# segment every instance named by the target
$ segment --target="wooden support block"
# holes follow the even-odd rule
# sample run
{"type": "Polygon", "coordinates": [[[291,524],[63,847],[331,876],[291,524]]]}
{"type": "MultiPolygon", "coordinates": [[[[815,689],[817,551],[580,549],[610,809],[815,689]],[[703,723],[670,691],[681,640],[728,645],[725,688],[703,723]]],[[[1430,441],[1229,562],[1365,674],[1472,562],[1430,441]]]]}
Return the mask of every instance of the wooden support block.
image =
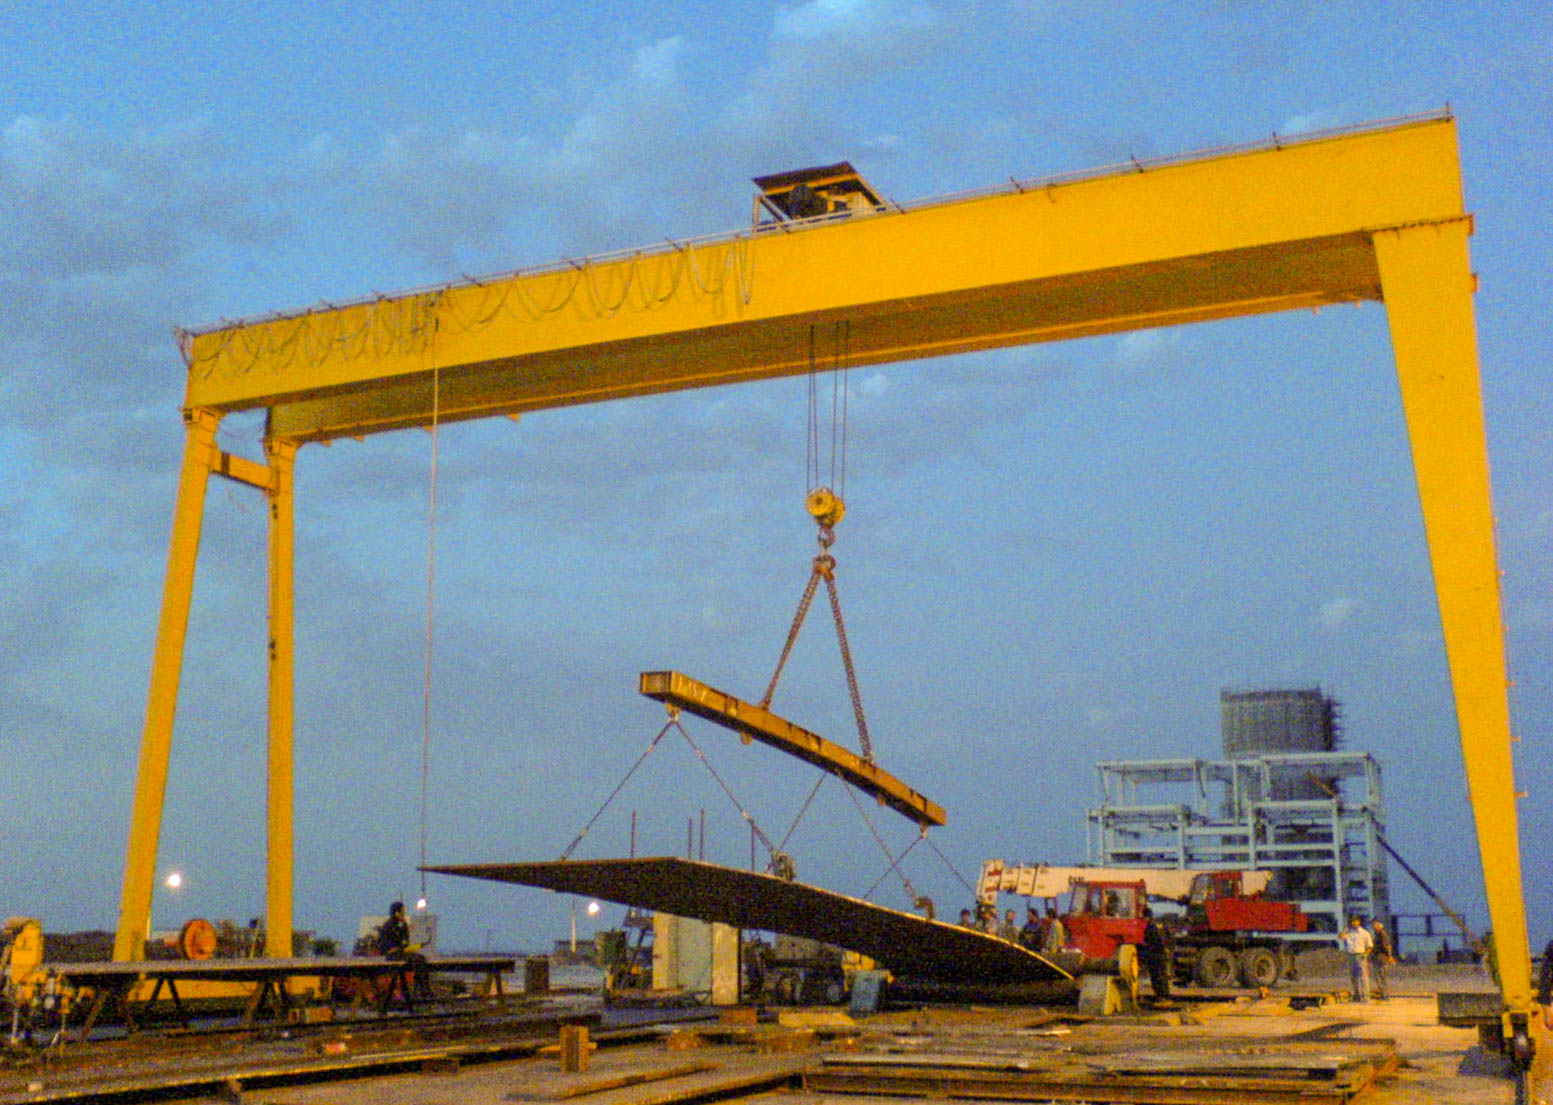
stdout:
{"type": "Polygon", "coordinates": [[[580,1025],[563,1025],[560,1030],[560,1054],[561,1070],[570,1073],[579,1073],[588,1070],[591,1051],[587,1026],[580,1025]]]}
{"type": "MultiPolygon", "coordinates": [[[[685,1078],[720,1069],[718,1063],[704,1061],[680,1062],[672,1066],[633,1070],[611,1074],[604,1074],[580,1080],[568,1079],[528,1086],[524,1090],[507,1094],[507,1101],[565,1101],[628,1087],[685,1078]]],[[[682,1091],[670,1090],[664,1095],[669,1101],[682,1091]]],[[[643,1100],[653,1100],[650,1095],[643,1100]]]]}
{"type": "Polygon", "coordinates": [[[735,1006],[719,1009],[719,1023],[726,1025],[755,1025],[757,1021],[757,1010],[752,1006],[735,1006]]]}
{"type": "Polygon", "coordinates": [[[702,1034],[694,1030],[681,1029],[670,1032],[665,1042],[667,1050],[674,1051],[696,1050],[705,1048],[709,1046],[708,1042],[702,1034]]]}
{"type": "Polygon", "coordinates": [[[808,1051],[814,1048],[817,1034],[811,1029],[795,1029],[762,1034],[754,1039],[756,1054],[775,1054],[808,1051]]]}
{"type": "Polygon", "coordinates": [[[287,1018],[290,1023],[299,1024],[315,1024],[332,1022],[334,1018],[334,1010],[332,1006],[326,1005],[310,1005],[306,1006],[294,1006],[289,1010],[287,1018]]]}

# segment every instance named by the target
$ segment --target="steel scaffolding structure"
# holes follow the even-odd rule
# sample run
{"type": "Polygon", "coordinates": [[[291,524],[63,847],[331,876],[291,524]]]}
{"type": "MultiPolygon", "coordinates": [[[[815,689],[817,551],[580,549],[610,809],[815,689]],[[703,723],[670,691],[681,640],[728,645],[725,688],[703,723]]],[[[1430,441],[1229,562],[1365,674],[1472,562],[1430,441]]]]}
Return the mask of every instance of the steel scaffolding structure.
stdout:
{"type": "Polygon", "coordinates": [[[1097,764],[1103,799],[1086,814],[1089,861],[1105,867],[1177,867],[1195,869],[1265,869],[1275,872],[1270,894],[1297,902],[1312,919],[1312,931],[1302,939],[1328,941],[1350,914],[1390,919],[1386,858],[1376,834],[1384,829],[1380,764],[1367,753],[1358,752],[1274,753],[1230,760],[1187,759],[1108,761],[1097,764]],[[1298,783],[1316,783],[1327,798],[1285,798],[1298,783]]]}

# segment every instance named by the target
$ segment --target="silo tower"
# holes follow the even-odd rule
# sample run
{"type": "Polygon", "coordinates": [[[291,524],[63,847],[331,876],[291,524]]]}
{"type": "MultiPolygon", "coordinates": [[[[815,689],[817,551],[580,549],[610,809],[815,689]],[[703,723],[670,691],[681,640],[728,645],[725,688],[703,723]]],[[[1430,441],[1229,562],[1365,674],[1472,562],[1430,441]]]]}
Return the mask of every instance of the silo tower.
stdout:
{"type": "MultiPolygon", "coordinates": [[[[1220,692],[1222,738],[1225,757],[1232,760],[1288,753],[1322,753],[1336,751],[1340,736],[1340,709],[1338,703],[1317,688],[1236,691],[1227,689],[1220,692]]],[[[1265,800],[1282,801],[1321,800],[1335,797],[1330,788],[1341,786],[1337,779],[1305,776],[1285,770],[1270,779],[1270,793],[1262,796],[1265,800]]]]}

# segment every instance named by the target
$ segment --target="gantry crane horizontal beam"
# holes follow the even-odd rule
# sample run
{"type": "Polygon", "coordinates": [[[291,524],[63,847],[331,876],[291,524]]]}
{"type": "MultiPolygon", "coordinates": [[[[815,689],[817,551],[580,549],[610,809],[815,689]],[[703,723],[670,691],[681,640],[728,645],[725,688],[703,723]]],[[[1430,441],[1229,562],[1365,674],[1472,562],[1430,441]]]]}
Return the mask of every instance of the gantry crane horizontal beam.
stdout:
{"type": "Polygon", "coordinates": [[[1453,125],[1433,119],[1388,128],[1028,186],[993,194],[774,227],[296,314],[185,334],[189,406],[218,410],[271,407],[275,436],[305,441],[563,405],[807,372],[811,327],[846,321],[849,364],[879,363],[1294,308],[1382,298],[1372,231],[1462,217],[1453,125]]]}
{"type": "Polygon", "coordinates": [[[746,738],[760,741],[838,777],[925,828],[946,824],[945,810],[876,765],[854,753],[771,712],[761,705],[750,703],[675,671],[641,672],[639,683],[639,693],[738,732],[746,738]]]}

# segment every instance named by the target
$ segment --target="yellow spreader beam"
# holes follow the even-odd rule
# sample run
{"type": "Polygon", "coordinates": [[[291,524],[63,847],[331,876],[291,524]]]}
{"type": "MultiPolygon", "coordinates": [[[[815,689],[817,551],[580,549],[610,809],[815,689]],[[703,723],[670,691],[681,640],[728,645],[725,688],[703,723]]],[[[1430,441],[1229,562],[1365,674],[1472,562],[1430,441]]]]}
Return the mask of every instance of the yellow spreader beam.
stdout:
{"type": "Polygon", "coordinates": [[[1523,1030],[1532,1001],[1493,519],[1477,360],[1473,289],[1454,120],[1436,116],[1013,185],[996,192],[885,208],[556,264],[487,279],[214,326],[180,335],[187,371],[185,448],[126,859],[116,958],[135,958],[148,929],[161,811],[207,478],[213,473],[258,486],[271,503],[269,928],[274,956],[290,926],[292,450],[282,447],[413,426],[808,372],[813,338],[845,322],[850,364],[869,364],[1362,300],[1385,302],[1429,545],[1509,1029],[1523,1030]],[[215,429],[227,411],[267,410],[266,463],[241,464],[215,446],[215,429]]]}
{"type": "Polygon", "coordinates": [[[941,826],[947,821],[944,809],[866,759],[757,705],[742,700],[675,671],[641,672],[638,689],[643,695],[725,727],[794,756],[840,778],[922,826],[941,826]]]}

